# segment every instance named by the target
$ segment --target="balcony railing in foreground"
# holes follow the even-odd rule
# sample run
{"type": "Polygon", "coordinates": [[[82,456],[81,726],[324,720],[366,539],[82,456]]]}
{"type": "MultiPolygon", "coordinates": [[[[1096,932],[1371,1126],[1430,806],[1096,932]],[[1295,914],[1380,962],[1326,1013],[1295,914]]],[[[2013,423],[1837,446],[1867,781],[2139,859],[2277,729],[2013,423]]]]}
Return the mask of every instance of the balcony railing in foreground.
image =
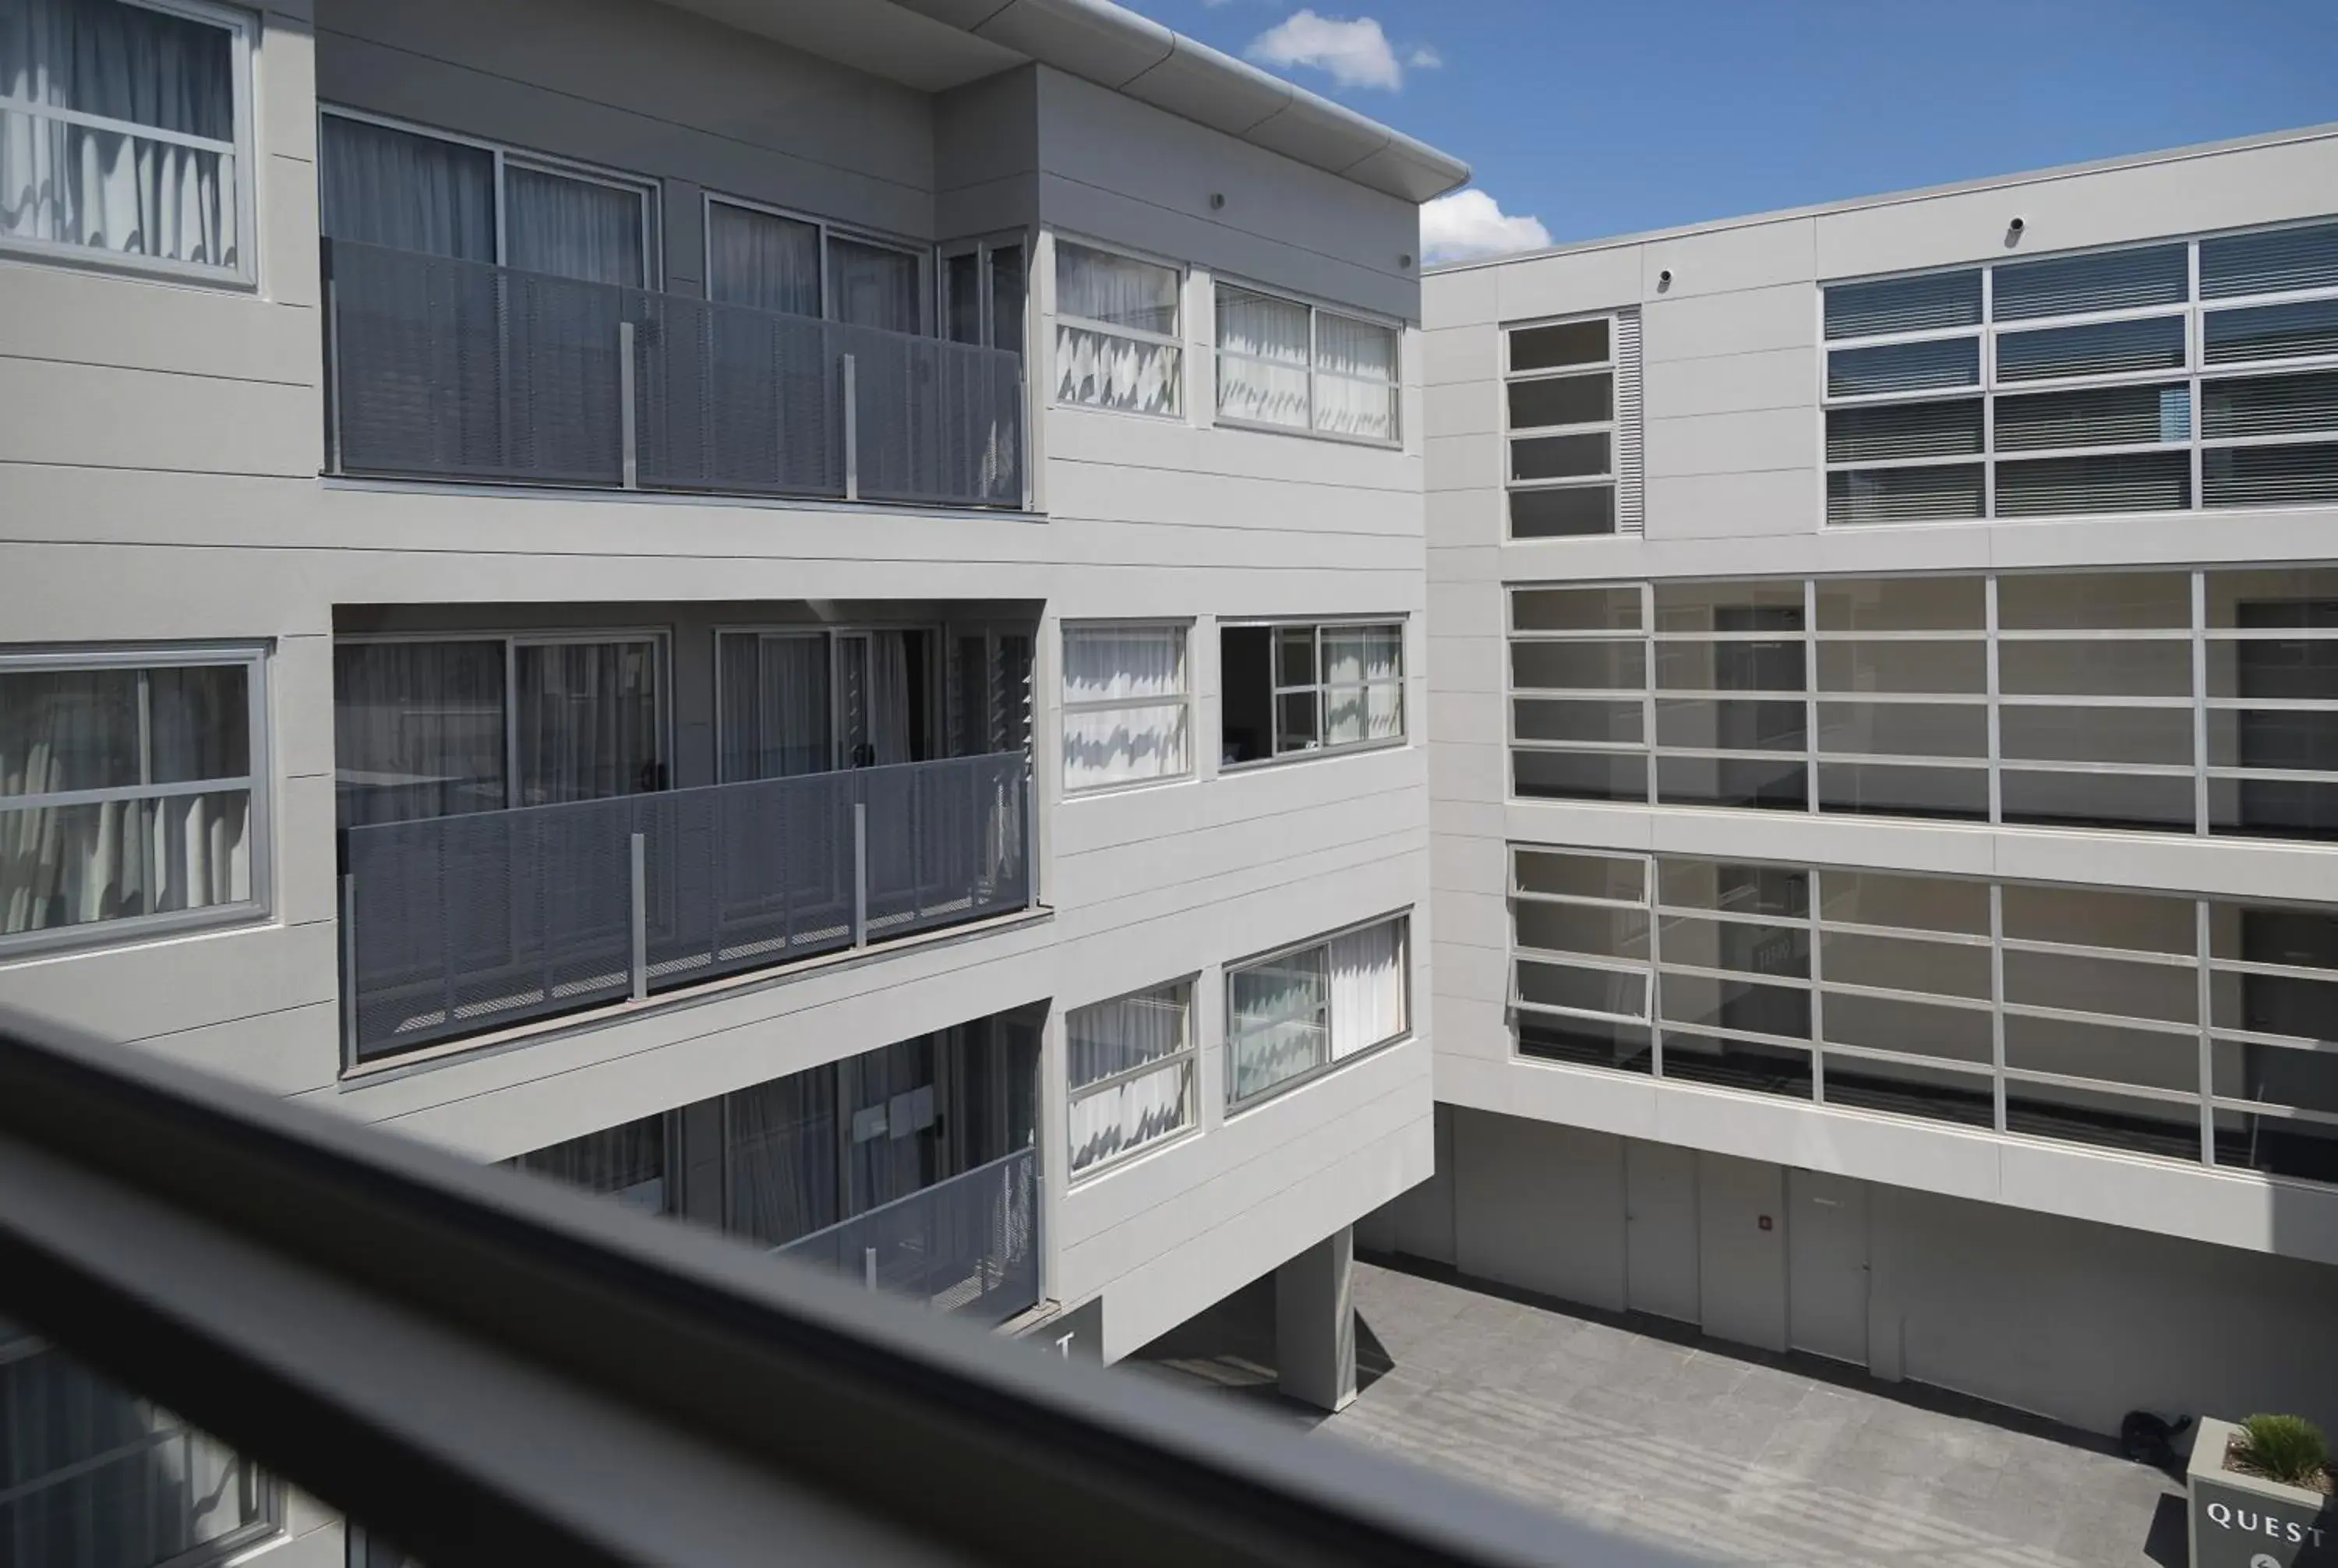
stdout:
{"type": "Polygon", "coordinates": [[[775,1249],[776,1255],[846,1275],[869,1290],[886,1290],[976,1322],[998,1324],[1036,1306],[1039,1300],[1036,1152],[1027,1148],[775,1249]]]}
{"type": "Polygon", "coordinates": [[[348,1057],[361,1063],[436,1043],[1023,909],[1031,905],[1027,755],[1007,752],[352,828],[346,831],[342,902],[343,1034],[348,1057]]]}
{"type": "Polygon", "coordinates": [[[130,1048],[58,1037],[0,1017],[0,1313],[437,1568],[494,1564],[1016,1564],[1019,1568],[1256,1564],[1678,1568],[1677,1561],[1349,1445],[1310,1441],[1239,1408],[1046,1356],[670,1223],[209,1078],[130,1048]]]}
{"type": "Polygon", "coordinates": [[[330,239],[324,240],[329,343],[328,433],[335,471],[352,475],[1016,508],[1025,505],[1025,397],[1021,357],[1014,352],[682,296],[330,239]]]}

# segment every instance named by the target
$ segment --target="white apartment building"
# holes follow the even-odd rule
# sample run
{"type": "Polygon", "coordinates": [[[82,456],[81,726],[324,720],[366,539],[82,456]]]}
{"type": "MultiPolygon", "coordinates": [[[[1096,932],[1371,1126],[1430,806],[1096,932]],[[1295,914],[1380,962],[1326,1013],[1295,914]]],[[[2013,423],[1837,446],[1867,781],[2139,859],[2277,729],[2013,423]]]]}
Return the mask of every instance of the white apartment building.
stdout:
{"type": "MultiPolygon", "coordinates": [[[[0,0],[0,1003],[490,1161],[512,1161],[1085,1354],[1116,1358],[1266,1271],[1282,1269],[1285,1385],[1330,1406],[1353,1385],[1343,1307],[1351,1222],[1431,1175],[1427,642],[1417,206],[1468,175],[1440,153],[1098,0],[0,0]]],[[[106,1568],[231,1555],[339,1562],[339,1524],[23,1336],[0,1329],[0,1395],[32,1445],[0,1487],[0,1556],[106,1568]]]]}
{"type": "Polygon", "coordinates": [[[1601,241],[1433,272],[1424,284],[1438,1176],[1360,1230],[1362,1241],[1598,1308],[1645,1311],[1773,1352],[1793,1348],[2112,1432],[2125,1411],[2338,1416],[2338,128],[2326,128],[1601,241]]]}

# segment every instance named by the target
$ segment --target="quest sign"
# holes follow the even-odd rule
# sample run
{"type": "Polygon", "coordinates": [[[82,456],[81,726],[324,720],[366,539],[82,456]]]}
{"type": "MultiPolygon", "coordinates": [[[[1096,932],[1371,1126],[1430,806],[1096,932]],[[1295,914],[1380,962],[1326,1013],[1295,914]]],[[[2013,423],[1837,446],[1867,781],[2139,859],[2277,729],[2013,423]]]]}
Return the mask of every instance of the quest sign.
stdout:
{"type": "Polygon", "coordinates": [[[2223,1469],[2223,1455],[2235,1428],[2228,1423],[2203,1419],[2187,1475],[2192,1568],[2338,1568],[2338,1498],[2223,1469]]]}

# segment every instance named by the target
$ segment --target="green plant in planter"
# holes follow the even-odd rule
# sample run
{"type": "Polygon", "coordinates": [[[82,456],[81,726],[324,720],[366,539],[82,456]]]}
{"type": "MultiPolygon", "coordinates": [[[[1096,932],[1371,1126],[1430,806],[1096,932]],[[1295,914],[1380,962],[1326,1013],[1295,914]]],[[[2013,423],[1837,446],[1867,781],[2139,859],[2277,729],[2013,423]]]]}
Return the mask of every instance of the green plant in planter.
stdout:
{"type": "Polygon", "coordinates": [[[2320,1480],[2330,1461],[2329,1446],[2323,1433],[2313,1424],[2296,1416],[2257,1414],[2242,1422],[2243,1453],[2250,1463],[2269,1478],[2294,1485],[2313,1486],[2320,1480]]]}

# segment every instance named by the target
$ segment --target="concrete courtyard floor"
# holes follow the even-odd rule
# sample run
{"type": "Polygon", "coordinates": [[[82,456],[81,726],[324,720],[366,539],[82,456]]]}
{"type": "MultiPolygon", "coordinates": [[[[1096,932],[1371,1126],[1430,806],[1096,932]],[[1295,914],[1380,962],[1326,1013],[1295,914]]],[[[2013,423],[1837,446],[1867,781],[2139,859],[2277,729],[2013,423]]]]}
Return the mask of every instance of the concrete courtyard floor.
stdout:
{"type": "Polygon", "coordinates": [[[2176,1568],[2186,1561],[2181,1485],[2085,1434],[1921,1386],[1884,1384],[1812,1357],[1768,1355],[1702,1338],[1686,1328],[1636,1315],[1611,1316],[1456,1279],[1430,1268],[1358,1262],[1360,1397],[1331,1418],[1283,1400],[1273,1391],[1272,1279],[1253,1285],[1123,1363],[1144,1374],[1256,1400],[1269,1413],[1329,1439],[1374,1446],[1593,1524],[1694,1556],[1739,1563],[2019,1568],[2176,1568]]]}

